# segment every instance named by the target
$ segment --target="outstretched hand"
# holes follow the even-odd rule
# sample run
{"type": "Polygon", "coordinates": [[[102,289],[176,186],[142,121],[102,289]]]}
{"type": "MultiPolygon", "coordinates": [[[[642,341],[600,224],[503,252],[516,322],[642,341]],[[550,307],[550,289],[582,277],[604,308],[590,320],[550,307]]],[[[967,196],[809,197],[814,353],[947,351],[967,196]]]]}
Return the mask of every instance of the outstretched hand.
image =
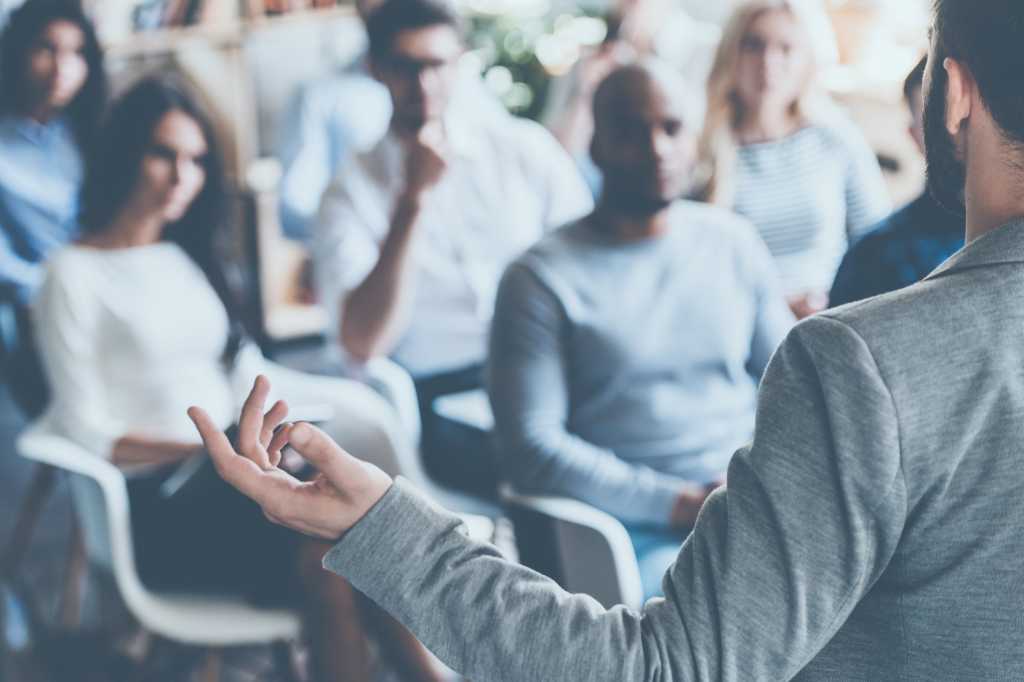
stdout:
{"type": "Polygon", "coordinates": [[[202,408],[193,407],[187,412],[198,430],[219,474],[230,484],[257,503],[270,520],[308,535],[336,541],[361,519],[381,499],[391,486],[392,480],[381,470],[350,455],[321,430],[307,423],[282,424],[287,415],[287,406],[280,400],[264,413],[270,383],[265,377],[259,376],[243,407],[239,424],[238,451],[202,408]],[[306,483],[279,468],[282,449],[288,445],[319,472],[314,479],[306,483]]]}

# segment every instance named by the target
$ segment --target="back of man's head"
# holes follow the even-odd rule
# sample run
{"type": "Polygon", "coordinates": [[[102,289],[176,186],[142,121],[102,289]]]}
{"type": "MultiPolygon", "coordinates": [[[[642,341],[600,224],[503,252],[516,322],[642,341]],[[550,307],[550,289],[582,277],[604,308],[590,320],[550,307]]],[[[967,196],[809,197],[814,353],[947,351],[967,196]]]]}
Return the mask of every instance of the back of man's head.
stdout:
{"type": "Polygon", "coordinates": [[[935,56],[940,66],[943,59],[950,57],[964,64],[971,73],[986,107],[1010,143],[1024,146],[1024,0],[935,0],[935,56]]]}
{"type": "Polygon", "coordinates": [[[461,23],[458,15],[449,3],[444,0],[385,0],[370,13],[366,21],[370,56],[377,58],[386,57],[392,49],[396,36],[405,31],[414,30],[441,25],[450,26],[461,33],[461,23]]]}

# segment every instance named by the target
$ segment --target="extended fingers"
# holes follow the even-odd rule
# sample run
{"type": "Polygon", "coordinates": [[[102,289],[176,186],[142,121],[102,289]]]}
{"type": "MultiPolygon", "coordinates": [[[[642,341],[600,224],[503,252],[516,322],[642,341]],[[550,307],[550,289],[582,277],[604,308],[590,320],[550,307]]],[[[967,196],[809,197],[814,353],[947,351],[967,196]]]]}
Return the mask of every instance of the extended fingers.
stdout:
{"type": "Polygon", "coordinates": [[[191,407],[187,413],[196,426],[202,438],[204,445],[220,475],[230,484],[238,489],[244,494],[258,502],[263,498],[263,488],[260,481],[261,471],[253,462],[246,458],[238,455],[227,437],[216,425],[205,411],[196,407],[191,407]]]}
{"type": "Polygon", "coordinates": [[[360,480],[363,471],[360,463],[317,427],[301,421],[290,429],[289,441],[294,450],[314,466],[340,491],[360,480]]]}
{"type": "Polygon", "coordinates": [[[293,424],[284,424],[273,434],[267,449],[271,463],[275,467],[280,465],[282,458],[282,450],[288,443],[293,424]]]}
{"type": "Polygon", "coordinates": [[[254,385],[243,406],[239,422],[238,437],[239,451],[262,468],[267,469],[272,468],[269,457],[260,440],[264,419],[264,407],[270,388],[270,384],[266,377],[261,375],[256,378],[254,385]]]}
{"type": "Polygon", "coordinates": [[[280,424],[284,421],[288,413],[288,405],[282,400],[278,400],[264,416],[260,436],[260,443],[264,448],[268,448],[276,430],[280,424]]]}

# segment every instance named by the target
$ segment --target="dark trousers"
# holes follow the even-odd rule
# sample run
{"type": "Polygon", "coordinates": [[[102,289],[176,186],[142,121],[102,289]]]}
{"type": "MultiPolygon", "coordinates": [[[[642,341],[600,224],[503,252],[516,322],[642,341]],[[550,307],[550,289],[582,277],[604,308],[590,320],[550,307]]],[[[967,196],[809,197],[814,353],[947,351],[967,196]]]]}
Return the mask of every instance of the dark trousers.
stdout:
{"type": "Polygon", "coordinates": [[[44,371],[36,347],[28,308],[0,294],[0,376],[7,385],[11,396],[26,417],[33,419],[42,413],[49,401],[50,394],[44,371]]]}
{"type": "Polygon", "coordinates": [[[490,434],[472,426],[442,417],[434,410],[434,401],[443,396],[481,388],[483,384],[483,366],[476,365],[415,380],[422,423],[422,438],[421,447],[427,472],[444,485],[491,500],[497,499],[498,475],[490,434]]]}

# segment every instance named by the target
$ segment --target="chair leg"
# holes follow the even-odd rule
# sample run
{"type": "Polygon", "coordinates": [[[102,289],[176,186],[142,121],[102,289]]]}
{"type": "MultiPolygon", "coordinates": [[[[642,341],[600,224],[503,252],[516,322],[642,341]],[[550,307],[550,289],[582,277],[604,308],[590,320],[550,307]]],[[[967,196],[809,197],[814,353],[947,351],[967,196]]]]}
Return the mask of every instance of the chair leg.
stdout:
{"type": "Polygon", "coordinates": [[[210,649],[207,652],[201,667],[199,678],[200,682],[219,682],[221,674],[222,662],[222,653],[220,649],[210,649]]]}
{"type": "Polygon", "coordinates": [[[60,621],[63,626],[69,628],[77,627],[81,622],[81,614],[84,595],[84,581],[88,566],[87,557],[82,530],[78,523],[73,521],[70,543],[60,610],[60,621]]]}
{"type": "Polygon", "coordinates": [[[38,465],[16,522],[6,556],[3,561],[2,570],[4,576],[12,576],[20,566],[26,554],[43,509],[54,489],[57,481],[57,469],[46,465],[38,465]]]}

